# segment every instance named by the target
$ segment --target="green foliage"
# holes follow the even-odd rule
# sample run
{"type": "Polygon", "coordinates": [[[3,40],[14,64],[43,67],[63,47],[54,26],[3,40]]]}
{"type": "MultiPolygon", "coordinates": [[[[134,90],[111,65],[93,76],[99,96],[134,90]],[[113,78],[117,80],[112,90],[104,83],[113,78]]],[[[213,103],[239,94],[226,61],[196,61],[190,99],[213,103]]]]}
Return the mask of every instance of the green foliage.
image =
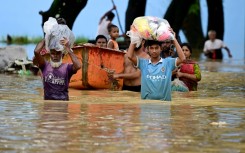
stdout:
{"type": "Polygon", "coordinates": [[[86,38],[82,36],[78,36],[77,38],[76,36],[75,44],[80,44],[87,43],[88,42],[88,38],[86,38]]]}
{"type": "MultiPolygon", "coordinates": [[[[2,36],[0,40],[0,42],[5,43],[17,44],[21,45],[28,44],[36,44],[42,40],[44,38],[41,36],[34,37],[22,36],[11,36],[11,43],[10,40],[6,40],[8,39],[2,36]]],[[[80,36],[81,37],[77,37],[75,41],[75,43],[84,43],[88,42],[88,38],[87,38],[80,36]]]]}
{"type": "Polygon", "coordinates": [[[0,41],[1,42],[7,43],[18,44],[22,45],[23,44],[28,44],[35,43],[33,44],[40,42],[42,38],[41,36],[37,37],[20,36],[12,36],[9,38],[4,38],[3,35],[0,41]]]}
{"type": "Polygon", "coordinates": [[[191,6],[189,10],[188,14],[198,14],[200,10],[199,0],[195,0],[197,1],[193,4],[191,6]]]}

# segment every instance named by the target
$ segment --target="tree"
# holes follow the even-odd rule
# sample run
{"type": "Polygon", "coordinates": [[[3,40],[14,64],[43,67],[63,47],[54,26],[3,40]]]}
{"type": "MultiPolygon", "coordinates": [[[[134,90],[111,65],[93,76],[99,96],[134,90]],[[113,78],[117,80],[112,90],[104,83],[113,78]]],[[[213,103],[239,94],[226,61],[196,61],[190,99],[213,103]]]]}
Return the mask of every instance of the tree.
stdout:
{"type": "Polygon", "coordinates": [[[199,0],[173,0],[167,10],[165,14],[164,18],[168,20],[172,28],[173,28],[177,35],[179,34],[180,30],[182,30],[190,44],[191,44],[193,48],[200,48],[203,44],[203,40],[204,40],[201,23],[200,10],[199,0]]]}
{"type": "MultiPolygon", "coordinates": [[[[184,33],[188,41],[193,47],[194,48],[202,48],[204,40],[208,38],[207,37],[205,38],[202,31],[201,21],[199,0],[172,0],[172,1],[164,17],[164,18],[168,20],[170,24],[173,28],[175,31],[177,35],[181,29],[184,33]]],[[[222,0],[207,0],[208,12],[208,24],[207,31],[211,30],[215,30],[217,33],[217,38],[222,39],[223,39],[224,27],[224,18],[222,0]]]]}
{"type": "Polygon", "coordinates": [[[78,15],[82,9],[86,6],[87,2],[87,0],[54,0],[50,7],[48,11],[45,12],[41,11],[40,10],[39,14],[42,15],[42,27],[45,21],[46,22],[50,16],[51,17],[57,18],[61,17],[65,19],[68,27],[71,29],[72,29],[74,23],[78,15]]]}
{"type": "Polygon", "coordinates": [[[182,30],[186,37],[188,41],[189,41],[193,48],[203,48],[204,39],[204,35],[203,34],[201,21],[200,6],[199,0],[195,0],[195,2],[191,4],[190,8],[188,12],[187,16],[186,16],[182,26],[182,30]]]}
{"type": "Polygon", "coordinates": [[[207,31],[211,30],[215,30],[217,34],[217,38],[222,39],[223,39],[224,31],[224,18],[223,5],[223,1],[221,0],[207,0],[208,12],[208,24],[207,31]]]}
{"type": "Polygon", "coordinates": [[[130,28],[130,27],[133,22],[133,20],[137,17],[146,15],[145,14],[146,4],[146,0],[129,0],[127,9],[126,13],[125,22],[125,32],[131,29],[130,28]]]}

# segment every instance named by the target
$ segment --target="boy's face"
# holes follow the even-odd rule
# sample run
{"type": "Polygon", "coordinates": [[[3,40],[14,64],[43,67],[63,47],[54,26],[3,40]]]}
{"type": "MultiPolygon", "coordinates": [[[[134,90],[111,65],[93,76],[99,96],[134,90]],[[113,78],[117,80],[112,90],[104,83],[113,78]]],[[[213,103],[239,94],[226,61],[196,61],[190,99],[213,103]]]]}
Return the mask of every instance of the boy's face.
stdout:
{"type": "Polygon", "coordinates": [[[161,46],[157,44],[153,44],[153,45],[147,47],[148,49],[148,51],[151,57],[156,58],[160,56],[161,50],[161,46]]]}
{"type": "Polygon", "coordinates": [[[115,38],[115,39],[119,37],[119,29],[117,27],[113,27],[110,32],[110,36],[113,38],[115,38]]]}

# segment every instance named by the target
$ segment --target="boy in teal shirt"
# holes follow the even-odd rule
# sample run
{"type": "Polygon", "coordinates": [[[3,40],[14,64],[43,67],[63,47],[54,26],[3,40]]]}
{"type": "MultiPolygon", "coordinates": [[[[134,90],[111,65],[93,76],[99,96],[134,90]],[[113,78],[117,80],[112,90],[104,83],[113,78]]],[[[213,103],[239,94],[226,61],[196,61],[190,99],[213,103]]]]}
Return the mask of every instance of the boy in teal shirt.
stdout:
{"type": "MultiPolygon", "coordinates": [[[[181,48],[177,40],[175,39],[173,40],[172,41],[175,46],[179,57],[175,58],[164,58],[166,59],[161,58],[160,54],[162,50],[161,45],[162,42],[160,42],[152,40],[148,40],[146,44],[146,48],[151,58],[149,59],[144,59],[137,57],[134,53],[134,49],[136,45],[131,43],[128,50],[128,54],[129,58],[141,71],[141,98],[143,99],[162,100],[167,101],[171,101],[171,81],[172,71],[184,61],[185,61],[185,57],[181,48]]],[[[171,33],[172,31],[175,36],[175,34],[171,28],[171,33]]]]}

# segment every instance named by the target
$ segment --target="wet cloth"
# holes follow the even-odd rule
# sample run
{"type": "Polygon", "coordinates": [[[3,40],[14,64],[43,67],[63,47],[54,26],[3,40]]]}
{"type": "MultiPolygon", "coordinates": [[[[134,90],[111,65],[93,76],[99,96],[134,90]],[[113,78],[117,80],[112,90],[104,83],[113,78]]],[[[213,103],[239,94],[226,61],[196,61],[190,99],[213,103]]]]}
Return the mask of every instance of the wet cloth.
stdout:
{"type": "Polygon", "coordinates": [[[178,79],[180,78],[175,78],[171,83],[171,90],[174,91],[184,92],[188,92],[189,90],[185,83],[182,81],[178,79]]]}
{"type": "Polygon", "coordinates": [[[59,68],[53,68],[49,62],[46,62],[44,67],[41,69],[42,73],[43,82],[44,90],[44,99],[47,100],[69,100],[68,89],[71,76],[74,74],[72,68],[73,64],[69,64],[65,63],[61,64],[59,68]]]}
{"type": "Polygon", "coordinates": [[[176,58],[169,58],[163,59],[161,58],[158,63],[154,64],[148,59],[145,59],[139,58],[137,56],[138,66],[141,71],[141,98],[143,99],[147,99],[171,101],[171,82],[172,72],[176,67],[176,58]]]}

